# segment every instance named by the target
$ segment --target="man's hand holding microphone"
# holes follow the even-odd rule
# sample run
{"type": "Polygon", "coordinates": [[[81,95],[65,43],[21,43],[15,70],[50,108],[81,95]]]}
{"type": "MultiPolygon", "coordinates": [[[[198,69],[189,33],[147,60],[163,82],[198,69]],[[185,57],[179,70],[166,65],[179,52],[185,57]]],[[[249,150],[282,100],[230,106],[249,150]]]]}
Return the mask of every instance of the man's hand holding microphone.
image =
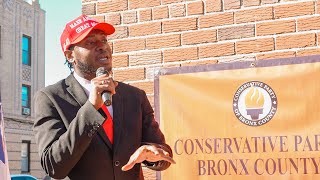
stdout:
{"type": "Polygon", "coordinates": [[[93,84],[93,86],[89,96],[89,100],[97,110],[105,103],[107,106],[111,105],[112,101],[112,95],[116,93],[115,89],[118,85],[118,82],[114,81],[112,77],[112,72],[110,69],[109,71],[103,67],[101,67],[97,69],[96,73],[96,77],[91,80],[91,84],[93,84]]]}

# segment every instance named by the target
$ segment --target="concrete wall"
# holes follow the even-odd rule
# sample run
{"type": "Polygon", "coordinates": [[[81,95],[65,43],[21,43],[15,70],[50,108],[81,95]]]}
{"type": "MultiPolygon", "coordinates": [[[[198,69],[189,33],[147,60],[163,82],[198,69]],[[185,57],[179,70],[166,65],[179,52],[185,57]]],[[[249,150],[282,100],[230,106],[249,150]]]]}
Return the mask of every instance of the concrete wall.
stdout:
{"type": "Polygon", "coordinates": [[[40,7],[37,1],[30,4],[22,0],[0,0],[1,51],[0,64],[0,89],[5,121],[5,129],[10,170],[12,174],[21,174],[21,144],[23,140],[31,140],[30,166],[31,174],[39,178],[46,176],[40,166],[39,158],[33,136],[32,127],[34,115],[33,110],[33,101],[32,97],[37,90],[45,85],[44,65],[45,49],[45,13],[40,7]],[[21,88],[22,84],[31,86],[31,115],[22,115],[21,98],[21,88]],[[22,65],[22,35],[26,35],[31,37],[31,66],[22,65]]]}

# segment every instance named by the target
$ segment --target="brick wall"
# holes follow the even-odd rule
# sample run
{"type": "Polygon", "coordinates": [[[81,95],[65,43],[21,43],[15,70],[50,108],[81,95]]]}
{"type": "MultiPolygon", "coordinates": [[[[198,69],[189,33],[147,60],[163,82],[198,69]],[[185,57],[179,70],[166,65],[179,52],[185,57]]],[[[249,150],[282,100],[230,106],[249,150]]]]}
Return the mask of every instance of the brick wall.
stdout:
{"type": "MultiPolygon", "coordinates": [[[[275,58],[295,57],[319,54],[320,10],[320,0],[198,0],[153,0],[149,1],[143,0],[82,0],[82,12],[99,20],[113,24],[116,28],[116,33],[110,37],[110,43],[113,48],[115,79],[125,82],[146,90],[149,100],[153,103],[153,85],[154,76],[159,68],[221,63],[240,61],[265,60],[275,58]]],[[[154,179],[153,175],[148,175],[148,179],[154,179]]]]}

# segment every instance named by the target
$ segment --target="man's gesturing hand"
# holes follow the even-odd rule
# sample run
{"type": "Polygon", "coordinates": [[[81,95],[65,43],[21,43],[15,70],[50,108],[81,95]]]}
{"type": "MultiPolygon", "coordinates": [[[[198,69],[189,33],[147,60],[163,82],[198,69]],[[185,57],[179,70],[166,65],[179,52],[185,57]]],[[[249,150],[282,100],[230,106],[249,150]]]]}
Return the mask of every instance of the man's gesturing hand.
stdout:
{"type": "Polygon", "coordinates": [[[143,145],[134,152],[134,154],[132,154],[127,164],[122,167],[122,168],[123,171],[127,171],[131,169],[136,163],[140,163],[144,161],[145,160],[151,162],[155,162],[163,160],[167,161],[173,164],[175,164],[175,162],[169,155],[169,153],[160,148],[158,148],[152,145],[143,145]]]}

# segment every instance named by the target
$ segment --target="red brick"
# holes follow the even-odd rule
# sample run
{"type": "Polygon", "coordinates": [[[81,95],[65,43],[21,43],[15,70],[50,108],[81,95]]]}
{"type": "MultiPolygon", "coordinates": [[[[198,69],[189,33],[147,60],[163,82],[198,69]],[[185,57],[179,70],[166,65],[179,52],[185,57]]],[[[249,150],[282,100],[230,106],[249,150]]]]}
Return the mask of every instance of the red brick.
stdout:
{"type": "Polygon", "coordinates": [[[181,66],[190,66],[205,65],[216,64],[219,62],[216,60],[203,60],[205,61],[201,60],[202,61],[196,60],[198,61],[193,61],[181,63],[181,66]]]}
{"type": "Polygon", "coordinates": [[[142,22],[147,21],[151,21],[152,19],[152,10],[150,9],[142,9],[144,10],[140,10],[139,13],[139,19],[140,17],[139,21],[142,22]]]}
{"type": "Polygon", "coordinates": [[[164,35],[152,37],[146,39],[146,48],[149,49],[158,49],[162,48],[173,47],[180,46],[180,34],[172,34],[170,35],[164,35]]]}
{"type": "Polygon", "coordinates": [[[224,2],[224,9],[226,10],[235,9],[239,9],[240,7],[240,0],[223,0],[224,2]]]}
{"type": "Polygon", "coordinates": [[[105,22],[105,16],[103,15],[99,15],[97,16],[89,16],[91,17],[99,22],[105,22]]]}
{"type": "Polygon", "coordinates": [[[96,4],[97,3],[92,3],[90,4],[83,4],[82,7],[82,13],[88,15],[95,15],[96,13],[96,8],[95,10],[96,4]]]}
{"type": "Polygon", "coordinates": [[[261,0],[261,4],[272,4],[277,3],[281,0],[261,0]]]}
{"type": "Polygon", "coordinates": [[[202,30],[190,32],[183,33],[182,36],[182,43],[183,45],[198,44],[214,42],[218,41],[217,40],[217,30],[213,29],[214,30],[202,30]]]}
{"type": "Polygon", "coordinates": [[[315,13],[320,14],[320,0],[317,0],[316,5],[317,9],[316,7],[317,11],[317,12],[315,13]]]}
{"type": "Polygon", "coordinates": [[[109,36],[110,41],[111,40],[115,39],[119,39],[128,37],[128,27],[126,26],[115,26],[115,33],[109,36]]]}
{"type": "Polygon", "coordinates": [[[162,4],[168,4],[181,2],[185,1],[183,0],[162,0],[162,4]]]}
{"type": "Polygon", "coordinates": [[[298,50],[296,54],[297,58],[299,56],[304,56],[319,55],[320,53],[320,48],[317,48],[313,49],[306,49],[298,50]]]}
{"type": "Polygon", "coordinates": [[[247,55],[249,54],[240,54],[242,55],[238,55],[228,56],[217,59],[219,64],[224,63],[236,62],[249,61],[255,61],[256,59],[257,58],[253,55],[251,54],[247,55]]]}
{"type": "Polygon", "coordinates": [[[259,39],[243,41],[236,42],[236,53],[239,54],[246,54],[258,52],[263,52],[270,51],[274,50],[274,39],[272,38],[265,38],[263,39],[259,39]]]}
{"type": "Polygon", "coordinates": [[[179,67],[181,67],[181,65],[179,64],[163,64],[162,67],[165,68],[179,67]]]}
{"type": "Polygon", "coordinates": [[[300,31],[317,30],[319,30],[320,28],[320,16],[315,16],[317,17],[310,17],[306,18],[298,19],[297,24],[297,30],[300,31]]]}
{"type": "Polygon", "coordinates": [[[142,36],[154,34],[160,34],[161,32],[161,22],[149,22],[151,23],[146,23],[133,25],[129,27],[129,35],[132,36],[142,36]]]}
{"type": "Polygon", "coordinates": [[[157,7],[153,8],[153,19],[155,20],[167,18],[169,17],[169,10],[167,6],[163,6],[161,7],[157,7]]]}
{"type": "Polygon", "coordinates": [[[161,51],[149,51],[145,52],[140,52],[135,54],[129,55],[129,64],[130,66],[145,65],[157,64],[161,63],[162,59],[162,55],[161,51]]]}
{"type": "Polygon", "coordinates": [[[244,26],[239,26],[224,28],[218,29],[218,41],[223,40],[238,39],[252,37],[254,36],[254,25],[242,25],[244,26]]]}
{"type": "Polygon", "coordinates": [[[235,23],[241,23],[258,21],[267,20],[271,20],[273,17],[273,8],[271,7],[267,7],[263,8],[259,8],[246,10],[240,11],[238,11],[234,13],[235,23]]]}
{"type": "Polygon", "coordinates": [[[235,53],[234,47],[234,43],[221,43],[217,44],[213,44],[202,46],[199,47],[199,57],[201,58],[214,57],[223,56],[234,55],[235,53]]]}
{"type": "Polygon", "coordinates": [[[274,7],[274,15],[276,19],[281,18],[293,17],[305,15],[309,15],[314,14],[314,11],[315,7],[314,2],[303,2],[301,3],[289,4],[277,6],[274,7]]]}
{"type": "Polygon", "coordinates": [[[137,12],[135,11],[127,11],[123,13],[123,16],[122,20],[124,24],[136,23],[137,21],[137,12]]]}
{"type": "Polygon", "coordinates": [[[195,2],[189,3],[187,5],[187,9],[188,15],[194,15],[203,14],[204,12],[204,5],[202,1],[197,1],[199,2],[195,2]]]}
{"type": "Polygon", "coordinates": [[[260,0],[243,0],[243,5],[246,7],[252,6],[256,6],[260,5],[260,0]]]}
{"type": "Polygon", "coordinates": [[[204,1],[206,2],[206,12],[217,12],[222,11],[222,0],[208,0],[204,1]]]}
{"type": "Polygon", "coordinates": [[[112,60],[113,64],[112,62],[114,68],[125,67],[129,66],[128,65],[128,61],[129,59],[128,55],[124,54],[119,55],[115,54],[112,56],[113,62],[112,60]]]}
{"type": "Polygon", "coordinates": [[[111,24],[114,25],[120,25],[121,23],[121,17],[120,13],[110,13],[105,16],[105,20],[106,22],[111,24]]]}
{"type": "Polygon", "coordinates": [[[193,30],[197,29],[197,18],[185,18],[181,19],[176,19],[172,20],[164,21],[162,25],[163,25],[162,29],[164,33],[173,32],[178,32],[182,31],[193,30]]]}
{"type": "MultiPolygon", "coordinates": [[[[133,9],[142,8],[150,7],[159,6],[161,4],[161,0],[153,0],[149,1],[143,0],[128,0],[129,2],[129,9],[133,9]]],[[[119,0],[121,1],[123,0],[119,0]]]]}
{"type": "Polygon", "coordinates": [[[295,32],[296,24],[295,25],[295,20],[284,20],[282,21],[277,21],[258,23],[256,26],[257,29],[256,32],[258,36],[269,35],[286,33],[295,32]]]}
{"type": "Polygon", "coordinates": [[[273,59],[286,58],[295,57],[295,52],[293,51],[289,52],[291,51],[287,52],[276,52],[261,54],[259,54],[256,56],[257,60],[262,60],[273,59]]]}
{"type": "Polygon", "coordinates": [[[178,61],[191,60],[198,59],[198,51],[197,47],[190,47],[188,48],[178,48],[174,49],[164,50],[164,52],[163,56],[164,62],[171,62],[178,61]]]}
{"type": "Polygon", "coordinates": [[[220,26],[224,25],[233,24],[234,22],[233,13],[231,12],[225,12],[227,13],[222,13],[210,15],[200,16],[199,20],[199,24],[200,28],[204,28],[220,26]]]}
{"type": "Polygon", "coordinates": [[[186,15],[186,9],[184,4],[176,4],[171,6],[170,7],[170,17],[182,17],[186,15]]]}
{"type": "Polygon", "coordinates": [[[114,79],[118,81],[128,81],[141,80],[145,79],[145,72],[144,68],[129,68],[127,69],[118,69],[113,70],[114,74],[114,79]]]}
{"type": "Polygon", "coordinates": [[[134,51],[141,50],[145,49],[145,39],[141,38],[137,39],[126,39],[115,41],[113,43],[113,49],[115,53],[123,52],[134,51]]]}
{"type": "Polygon", "coordinates": [[[276,37],[276,49],[285,49],[296,48],[311,47],[316,45],[316,37],[314,33],[310,33],[308,34],[301,34],[282,36],[276,37]]]}
{"type": "Polygon", "coordinates": [[[153,94],[154,92],[154,81],[149,81],[145,82],[141,82],[131,83],[129,84],[140,89],[144,90],[146,93],[147,94],[153,94]]]}
{"type": "Polygon", "coordinates": [[[128,5],[127,0],[110,0],[112,1],[102,2],[98,2],[97,7],[97,14],[101,14],[105,13],[114,12],[123,11],[128,9],[128,5]]]}

